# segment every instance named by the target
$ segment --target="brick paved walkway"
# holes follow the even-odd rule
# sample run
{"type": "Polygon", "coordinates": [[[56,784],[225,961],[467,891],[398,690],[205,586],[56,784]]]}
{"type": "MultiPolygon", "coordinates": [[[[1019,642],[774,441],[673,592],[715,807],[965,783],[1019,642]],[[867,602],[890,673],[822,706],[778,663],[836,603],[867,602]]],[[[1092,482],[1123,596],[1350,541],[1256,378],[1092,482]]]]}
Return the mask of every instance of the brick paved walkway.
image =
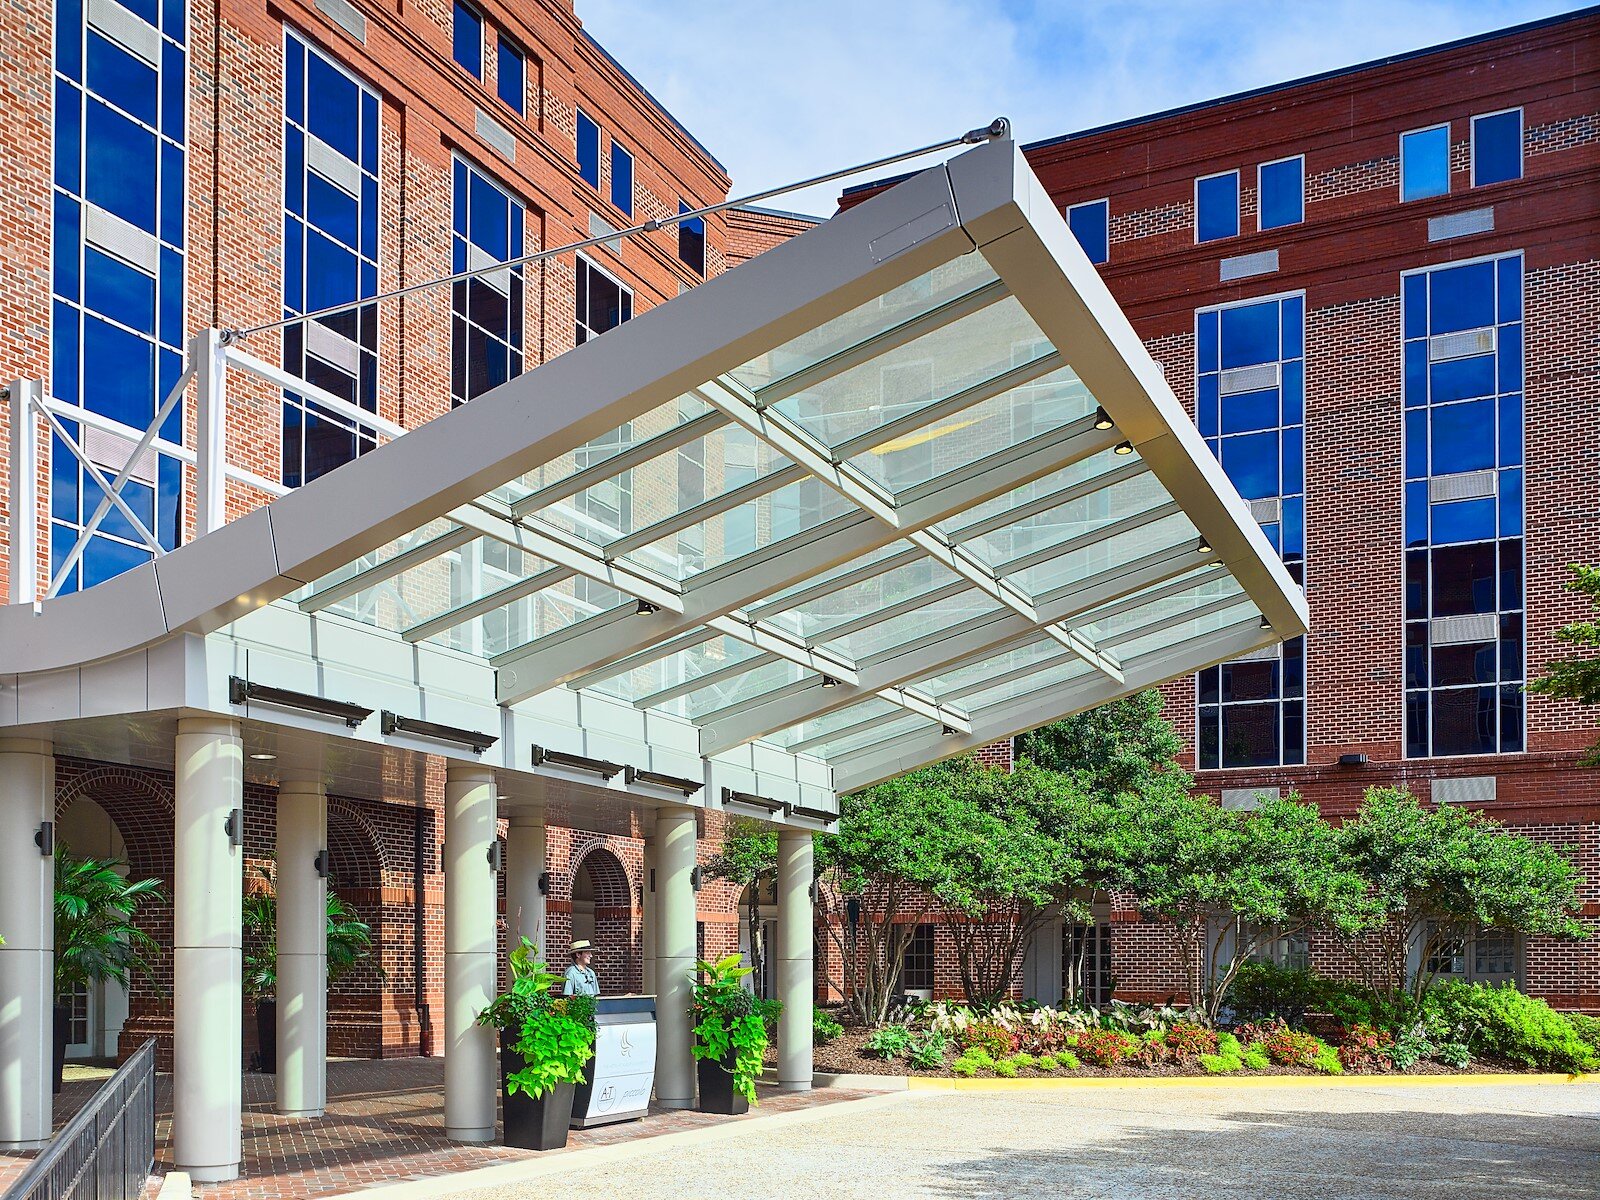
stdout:
{"type": "MultiPolygon", "coordinates": [[[[328,1063],[329,1104],[324,1118],[309,1121],[279,1117],[273,1110],[273,1076],[244,1075],[244,1171],[239,1181],[195,1188],[202,1200],[288,1200],[329,1196],[378,1184],[430,1177],[701,1127],[741,1119],[678,1111],[654,1111],[641,1121],[572,1132],[567,1150],[542,1154],[495,1145],[467,1146],[449,1142],[442,1133],[443,1059],[347,1060],[328,1063]]],[[[825,1088],[807,1093],[784,1093],[762,1086],[760,1107],[751,1115],[798,1110],[856,1098],[868,1093],[825,1088]]],[[[157,1172],[171,1169],[171,1076],[158,1076],[157,1172]]],[[[98,1086],[98,1078],[68,1081],[56,1105],[58,1129],[98,1086]]],[[[19,1172],[26,1159],[0,1155],[0,1190],[19,1172]]]]}

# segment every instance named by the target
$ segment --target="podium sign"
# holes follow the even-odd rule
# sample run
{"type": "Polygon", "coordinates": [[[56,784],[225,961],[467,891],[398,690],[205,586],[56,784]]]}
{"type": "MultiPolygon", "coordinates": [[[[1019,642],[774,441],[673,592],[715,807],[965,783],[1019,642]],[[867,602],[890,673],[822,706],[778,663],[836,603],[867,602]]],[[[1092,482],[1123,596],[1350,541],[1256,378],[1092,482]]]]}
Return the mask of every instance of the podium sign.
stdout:
{"type": "Polygon", "coordinates": [[[582,1128],[636,1119],[646,1114],[653,1085],[656,1050],[655,1008],[653,996],[622,996],[597,998],[595,1056],[586,1067],[589,1082],[575,1089],[572,1127],[582,1128]]]}

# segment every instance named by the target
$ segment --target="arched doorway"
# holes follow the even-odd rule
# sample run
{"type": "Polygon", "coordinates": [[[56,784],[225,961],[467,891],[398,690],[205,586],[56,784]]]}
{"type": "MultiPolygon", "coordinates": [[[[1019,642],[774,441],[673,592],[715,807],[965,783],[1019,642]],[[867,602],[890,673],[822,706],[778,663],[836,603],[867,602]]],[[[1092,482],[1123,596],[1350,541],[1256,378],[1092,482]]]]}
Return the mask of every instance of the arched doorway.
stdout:
{"type": "MultiPolygon", "coordinates": [[[[128,1015],[129,1003],[128,990],[114,982],[97,982],[76,990],[68,1000],[69,1017],[67,1055],[69,1061],[91,1061],[115,1058],[119,1036],[128,1015]]],[[[114,819],[99,803],[86,797],[79,797],[60,815],[57,825],[58,853],[70,852],[76,858],[127,861],[127,847],[114,819]]],[[[130,872],[125,865],[118,871],[126,878],[130,872]]]]}
{"type": "Polygon", "coordinates": [[[385,919],[383,892],[385,868],[379,842],[356,803],[330,796],[327,817],[330,889],[371,929],[372,947],[367,961],[330,983],[328,1002],[328,1054],[333,1057],[382,1057],[383,1048],[383,998],[386,987],[404,987],[410,980],[386,979],[384,971],[402,965],[399,961],[389,965],[384,956],[386,937],[391,931],[385,919]]]}
{"type": "Polygon", "coordinates": [[[571,913],[572,941],[589,940],[597,947],[595,967],[603,992],[610,994],[639,991],[642,986],[642,967],[638,939],[638,926],[633,889],[624,866],[615,853],[602,846],[592,847],[583,854],[572,872],[571,913]]]}

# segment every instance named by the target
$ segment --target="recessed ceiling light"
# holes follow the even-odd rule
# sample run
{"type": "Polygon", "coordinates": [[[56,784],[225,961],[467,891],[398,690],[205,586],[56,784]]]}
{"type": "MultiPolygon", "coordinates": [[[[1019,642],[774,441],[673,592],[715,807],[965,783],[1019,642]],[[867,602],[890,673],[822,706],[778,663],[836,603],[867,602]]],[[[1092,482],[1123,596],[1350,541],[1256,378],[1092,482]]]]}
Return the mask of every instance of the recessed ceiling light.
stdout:
{"type": "Polygon", "coordinates": [[[276,759],[276,754],[265,752],[256,752],[249,755],[252,760],[263,761],[272,761],[276,759]]]}

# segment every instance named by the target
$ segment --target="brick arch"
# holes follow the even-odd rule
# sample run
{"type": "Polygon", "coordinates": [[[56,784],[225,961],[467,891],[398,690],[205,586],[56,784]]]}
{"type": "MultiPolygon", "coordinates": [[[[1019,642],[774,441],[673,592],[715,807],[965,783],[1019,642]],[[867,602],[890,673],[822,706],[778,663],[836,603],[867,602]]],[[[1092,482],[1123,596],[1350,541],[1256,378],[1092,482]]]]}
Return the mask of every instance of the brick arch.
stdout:
{"type": "Polygon", "coordinates": [[[131,873],[140,878],[158,877],[170,884],[175,868],[174,800],[170,786],[143,772],[118,766],[97,765],[74,771],[73,764],[58,765],[58,776],[68,776],[57,785],[56,812],[58,821],[79,798],[91,800],[107,814],[124,842],[131,873]]]}
{"type": "Polygon", "coordinates": [[[390,865],[387,844],[359,803],[330,795],[327,805],[327,842],[331,888],[372,928],[372,947],[370,961],[330,984],[328,1003],[328,1052],[334,1056],[379,1057],[382,1053],[385,982],[381,970],[386,942],[401,939],[401,932],[391,926],[384,904],[384,887],[390,865]]]}
{"type": "Polygon", "coordinates": [[[580,880],[585,877],[594,896],[595,918],[596,969],[604,992],[615,993],[640,990],[642,986],[642,958],[640,950],[640,930],[633,883],[621,858],[601,841],[578,847],[567,883],[569,897],[576,894],[580,880]]]}

